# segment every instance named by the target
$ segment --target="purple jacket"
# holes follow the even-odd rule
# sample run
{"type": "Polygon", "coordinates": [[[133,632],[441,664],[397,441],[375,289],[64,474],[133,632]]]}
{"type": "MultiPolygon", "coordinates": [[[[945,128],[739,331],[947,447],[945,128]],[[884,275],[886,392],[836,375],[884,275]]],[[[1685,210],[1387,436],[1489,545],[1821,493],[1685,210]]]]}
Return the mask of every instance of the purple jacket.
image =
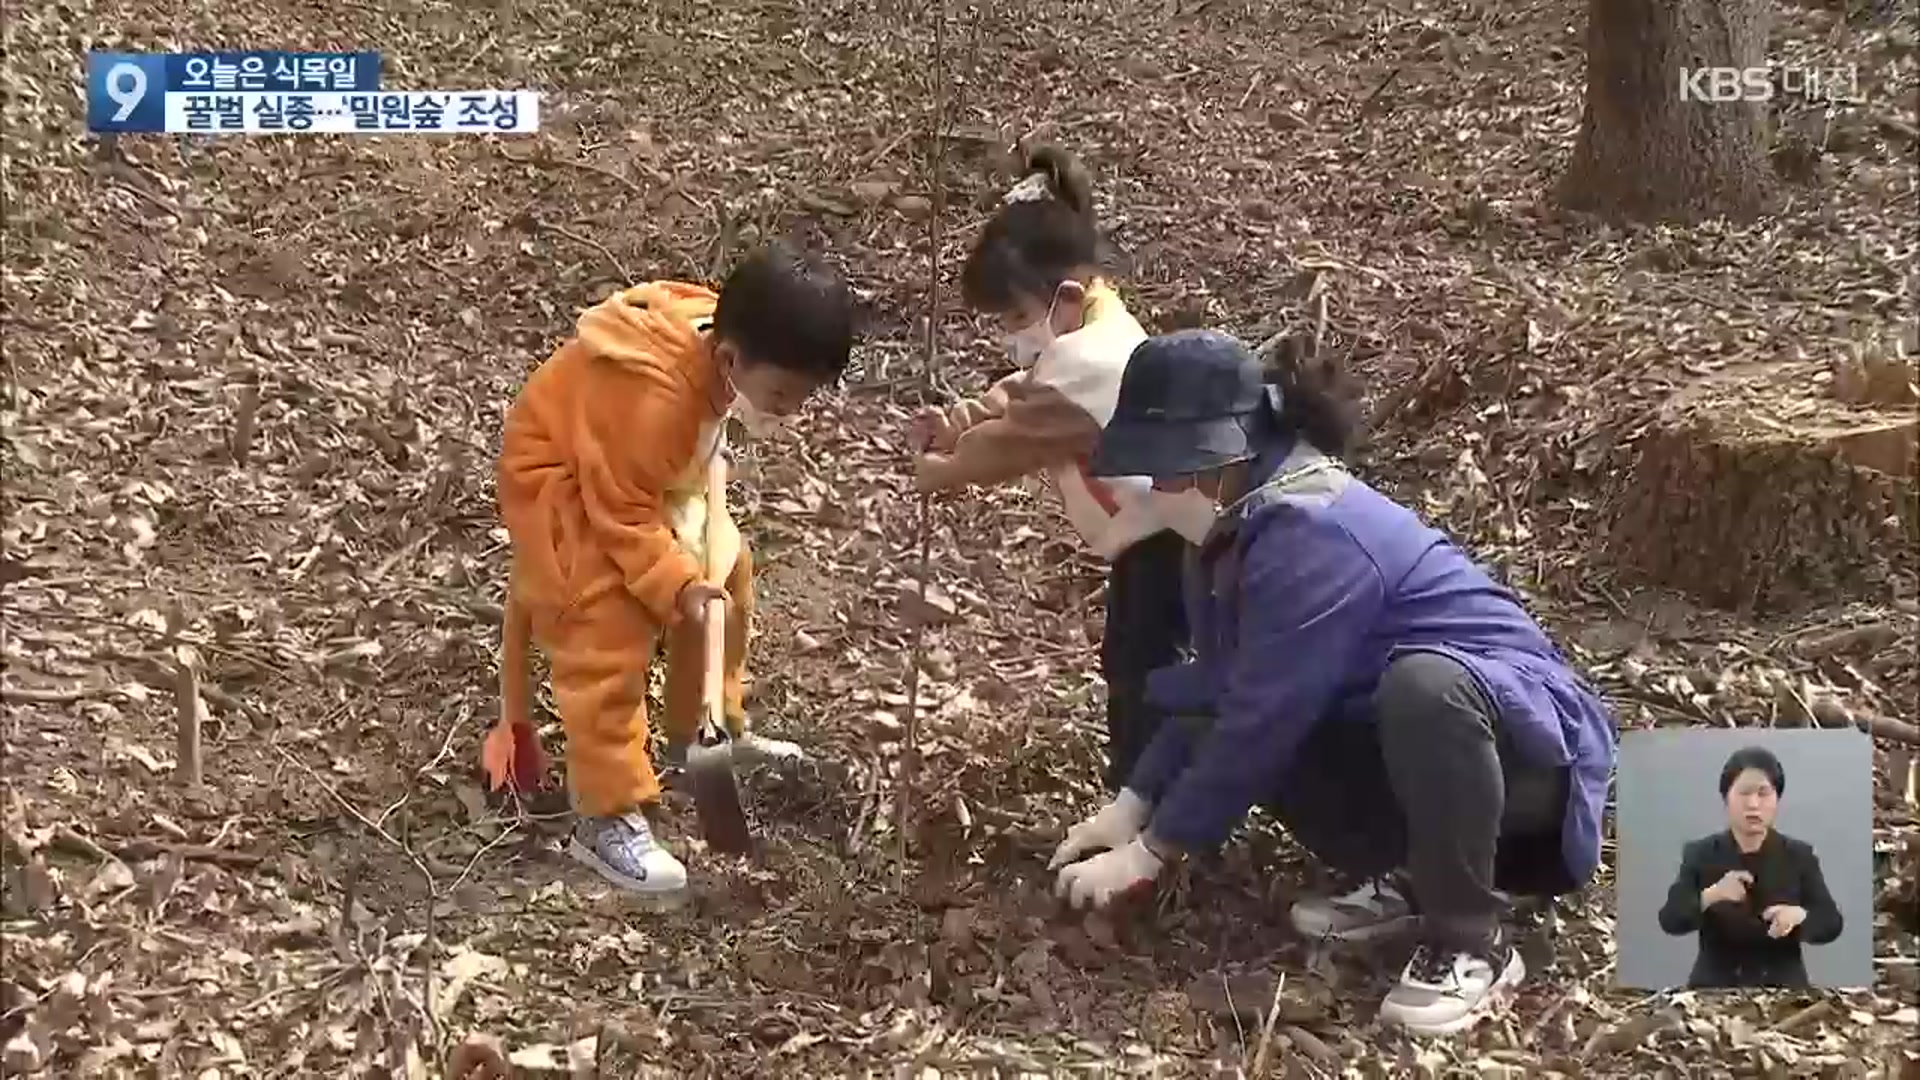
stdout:
{"type": "Polygon", "coordinates": [[[1211,716],[1210,729],[1169,720],[1143,754],[1127,785],[1155,806],[1150,832],[1187,850],[1209,850],[1225,840],[1252,806],[1268,800],[1316,723],[1369,717],[1373,691],[1390,661],[1407,650],[1439,652],[1465,665],[1490,697],[1517,751],[1535,765],[1570,768],[1571,784],[1561,846],[1566,878],[1585,883],[1599,862],[1602,818],[1615,755],[1616,735],[1609,711],[1512,595],[1439,532],[1308,447],[1255,468],[1268,479],[1224,514],[1190,566],[1186,596],[1196,659],[1148,675],[1147,699],[1173,716],[1211,716]]]}

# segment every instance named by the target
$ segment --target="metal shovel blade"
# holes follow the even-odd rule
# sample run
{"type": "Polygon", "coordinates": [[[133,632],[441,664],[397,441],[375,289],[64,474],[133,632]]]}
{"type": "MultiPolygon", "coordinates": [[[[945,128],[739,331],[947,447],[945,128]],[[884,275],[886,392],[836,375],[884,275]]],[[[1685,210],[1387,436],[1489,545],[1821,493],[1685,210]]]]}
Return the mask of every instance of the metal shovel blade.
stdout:
{"type": "MultiPolygon", "coordinates": [[[[726,601],[716,597],[707,601],[704,623],[705,639],[703,681],[705,720],[699,737],[688,750],[684,778],[692,795],[707,843],[714,851],[730,854],[745,854],[753,851],[753,842],[733,767],[733,742],[720,734],[727,729],[723,707],[726,601]]],[[[725,581],[738,552],[726,553],[712,526],[725,520],[726,461],[716,453],[709,464],[706,511],[702,527],[709,542],[705,545],[706,581],[725,581]]]]}
{"type": "Polygon", "coordinates": [[[713,745],[697,744],[689,748],[683,778],[693,800],[706,842],[713,850],[727,854],[747,854],[752,852],[754,843],[733,767],[731,745],[725,741],[713,745]]]}

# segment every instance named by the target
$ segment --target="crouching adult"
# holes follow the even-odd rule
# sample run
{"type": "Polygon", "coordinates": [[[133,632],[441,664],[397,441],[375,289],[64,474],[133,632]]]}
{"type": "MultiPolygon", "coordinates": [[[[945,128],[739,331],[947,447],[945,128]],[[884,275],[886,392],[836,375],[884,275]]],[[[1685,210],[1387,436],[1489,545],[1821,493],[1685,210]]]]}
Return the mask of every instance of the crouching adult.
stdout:
{"type": "Polygon", "coordinates": [[[1097,907],[1151,885],[1169,863],[1222,844],[1252,806],[1265,805],[1305,848],[1361,888],[1345,896],[1301,900],[1290,915],[1307,936],[1360,940],[1400,927],[1417,931],[1419,944],[1381,1008],[1381,1018],[1425,1035],[1467,1028],[1521,982],[1525,968],[1506,928],[1511,896],[1564,894],[1587,883],[1599,861],[1602,815],[1617,742],[1610,713],[1515,598],[1442,534],[1347,472],[1338,458],[1349,432],[1323,390],[1294,377],[1271,381],[1243,343],[1213,331],[1185,331],[1144,341],[1128,361],[1113,419],[1101,436],[1091,471],[1097,475],[1149,475],[1163,491],[1198,490],[1215,500],[1217,520],[1192,557],[1186,582],[1196,658],[1149,677],[1149,700],[1183,721],[1165,725],[1114,802],[1070,831],[1054,857],[1059,891],[1078,907],[1097,907]]]}

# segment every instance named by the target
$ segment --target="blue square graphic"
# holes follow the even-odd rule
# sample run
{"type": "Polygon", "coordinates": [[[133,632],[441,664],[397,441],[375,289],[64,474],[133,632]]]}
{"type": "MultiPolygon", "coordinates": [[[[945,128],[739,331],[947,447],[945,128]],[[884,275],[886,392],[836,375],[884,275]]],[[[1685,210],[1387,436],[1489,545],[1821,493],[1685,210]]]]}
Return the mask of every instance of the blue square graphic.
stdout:
{"type": "Polygon", "coordinates": [[[87,129],[95,134],[162,132],[165,126],[165,96],[167,89],[167,57],[163,54],[140,54],[105,52],[89,52],[86,83],[87,129]]]}

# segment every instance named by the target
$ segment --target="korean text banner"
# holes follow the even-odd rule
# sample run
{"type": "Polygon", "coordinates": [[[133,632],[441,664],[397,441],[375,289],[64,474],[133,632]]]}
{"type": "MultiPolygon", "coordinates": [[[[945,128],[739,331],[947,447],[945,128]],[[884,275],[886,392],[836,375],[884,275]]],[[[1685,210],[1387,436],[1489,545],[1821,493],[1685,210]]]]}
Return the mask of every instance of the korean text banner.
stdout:
{"type": "Polygon", "coordinates": [[[88,128],[93,133],[158,133],[165,130],[166,94],[181,92],[365,92],[379,90],[380,54],[372,51],[319,53],[262,50],[245,52],[149,53],[90,52],[86,87],[88,128]]]}
{"type": "Polygon", "coordinates": [[[391,91],[375,94],[308,93],[166,93],[164,131],[179,134],[514,134],[537,132],[539,117],[538,91],[482,90],[478,91],[391,91]]]}

